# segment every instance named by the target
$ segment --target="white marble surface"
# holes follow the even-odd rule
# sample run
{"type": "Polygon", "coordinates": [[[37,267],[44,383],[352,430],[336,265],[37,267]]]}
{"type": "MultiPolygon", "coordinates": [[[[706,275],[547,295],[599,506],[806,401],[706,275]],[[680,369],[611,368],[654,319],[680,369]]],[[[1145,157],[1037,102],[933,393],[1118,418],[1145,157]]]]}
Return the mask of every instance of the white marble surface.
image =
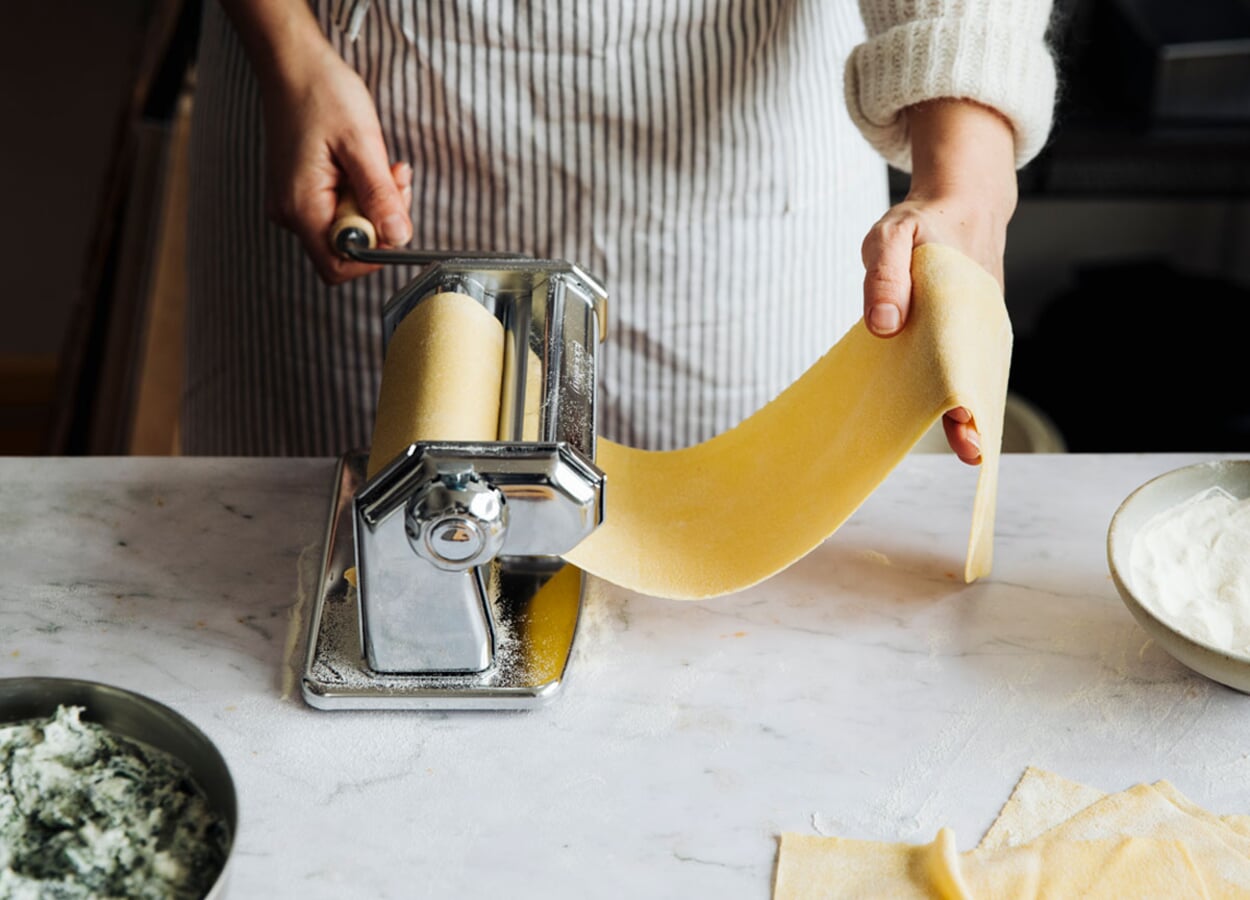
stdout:
{"type": "Polygon", "coordinates": [[[1250,699],[1192,674],[1151,645],[1117,598],[1105,564],[1105,529],[1120,499],[1149,477],[1205,456],[1008,456],[1002,472],[994,575],[972,587],[959,583],[974,476],[949,457],[910,457],[837,535],[783,575],[737,596],[695,604],[659,601],[600,586],[590,602],[567,692],[549,708],[525,714],[321,713],[284,694],[289,615],[298,598],[301,554],[317,554],[332,475],[331,460],[0,460],[0,676],[53,675],[98,679],[147,693],[190,716],[218,743],[234,773],[242,805],[231,892],[236,897],[768,897],[777,836],[783,829],[877,839],[929,840],[941,824],[953,825],[962,848],[974,845],[1026,765],[1039,765],[1107,790],[1165,777],[1198,802],[1220,812],[1250,812],[1250,699]]]}

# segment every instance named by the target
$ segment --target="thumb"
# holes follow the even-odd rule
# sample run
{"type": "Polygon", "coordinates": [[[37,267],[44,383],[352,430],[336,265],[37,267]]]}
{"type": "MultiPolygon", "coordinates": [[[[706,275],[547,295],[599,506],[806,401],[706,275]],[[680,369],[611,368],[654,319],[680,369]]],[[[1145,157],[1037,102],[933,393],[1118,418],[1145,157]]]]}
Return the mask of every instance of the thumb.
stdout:
{"type": "Polygon", "coordinates": [[[864,292],[864,317],[870,331],[879,336],[891,336],[903,328],[910,310],[911,294],[911,255],[918,236],[916,223],[909,218],[888,214],[869,231],[861,250],[865,267],[864,292]]]}
{"type": "Polygon", "coordinates": [[[401,246],[408,243],[413,234],[408,207],[403,201],[400,189],[389,165],[385,148],[380,136],[348,149],[341,155],[341,163],[361,213],[377,227],[381,243],[391,246],[401,246]]]}

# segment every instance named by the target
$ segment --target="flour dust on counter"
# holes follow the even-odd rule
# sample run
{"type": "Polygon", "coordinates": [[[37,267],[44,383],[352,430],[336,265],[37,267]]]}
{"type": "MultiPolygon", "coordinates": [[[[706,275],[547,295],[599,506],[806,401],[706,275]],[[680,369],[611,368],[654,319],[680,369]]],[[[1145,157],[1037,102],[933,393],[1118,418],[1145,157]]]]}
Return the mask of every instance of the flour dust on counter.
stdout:
{"type": "Polygon", "coordinates": [[[195,900],[205,895],[217,878],[225,862],[229,838],[226,823],[212,810],[184,764],[169,754],[80,719],[83,707],[60,706],[52,717],[0,726],[0,897],[16,900],[79,900],[126,897],[135,900],[195,900]]]}
{"type": "Polygon", "coordinates": [[[283,666],[281,674],[281,699],[290,700],[295,696],[298,688],[306,640],[307,619],[319,586],[322,546],[319,541],[304,546],[299,554],[296,567],[297,586],[295,599],[287,613],[287,631],[283,651],[283,666]]]}

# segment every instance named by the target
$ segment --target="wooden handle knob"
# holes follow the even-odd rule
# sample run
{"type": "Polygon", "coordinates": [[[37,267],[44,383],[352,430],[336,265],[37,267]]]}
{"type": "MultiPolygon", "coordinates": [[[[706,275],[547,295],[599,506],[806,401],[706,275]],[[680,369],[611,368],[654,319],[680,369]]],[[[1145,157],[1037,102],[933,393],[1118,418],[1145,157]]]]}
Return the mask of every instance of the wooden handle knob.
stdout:
{"type": "Polygon", "coordinates": [[[340,243],[341,236],[349,230],[354,230],[364,236],[367,242],[367,247],[371,249],[377,247],[377,234],[374,225],[361,212],[353,195],[349,192],[345,192],[340,196],[335,213],[335,219],[331,227],[329,235],[331,245],[338,252],[343,253],[340,243]]]}

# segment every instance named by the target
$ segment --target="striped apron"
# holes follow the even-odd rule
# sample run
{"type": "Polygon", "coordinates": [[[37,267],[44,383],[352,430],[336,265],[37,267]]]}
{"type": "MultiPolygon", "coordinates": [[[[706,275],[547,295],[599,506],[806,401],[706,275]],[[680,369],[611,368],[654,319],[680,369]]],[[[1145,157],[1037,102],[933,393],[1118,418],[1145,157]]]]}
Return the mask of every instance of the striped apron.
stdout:
{"type": "MultiPolygon", "coordinates": [[[[492,3],[485,0],[373,0],[354,42],[337,24],[330,0],[316,0],[316,11],[331,42],[364,79],[376,101],[392,161],[409,160],[414,167],[414,246],[497,250],[573,260],[604,281],[611,297],[600,384],[601,434],[626,444],[659,449],[692,444],[726,429],[771,400],[835,342],[861,313],[860,241],[887,206],[885,167],[850,123],[842,96],[842,63],[864,33],[854,0],[622,0],[492,3]]],[[[381,370],[381,307],[416,271],[395,266],[336,288],[320,284],[295,237],[264,220],[263,153],[259,93],[236,37],[215,2],[206,3],[194,108],[189,255],[187,374],[181,430],[185,453],[330,456],[368,443],[381,370]]]]}

